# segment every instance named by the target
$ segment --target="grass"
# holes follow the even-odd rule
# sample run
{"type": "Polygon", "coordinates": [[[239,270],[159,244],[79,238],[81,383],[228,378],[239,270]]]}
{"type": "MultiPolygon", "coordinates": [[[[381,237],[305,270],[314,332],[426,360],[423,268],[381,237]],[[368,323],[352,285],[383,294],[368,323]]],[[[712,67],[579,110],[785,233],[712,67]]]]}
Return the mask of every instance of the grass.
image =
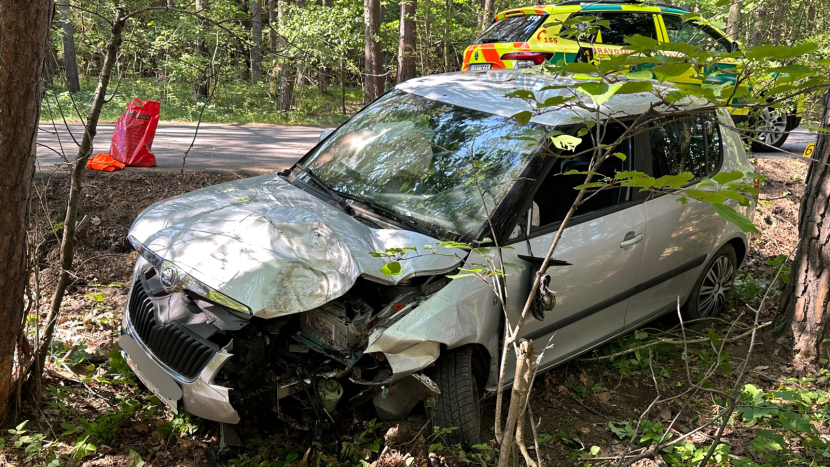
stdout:
{"type": "MultiPolygon", "coordinates": [[[[221,84],[205,108],[201,121],[215,123],[251,123],[309,125],[333,125],[340,124],[361,107],[363,97],[362,88],[348,87],[345,91],[346,115],[342,109],[342,95],[339,87],[330,87],[328,94],[320,93],[315,86],[296,87],[294,98],[295,102],[294,109],[287,113],[279,112],[276,107],[276,101],[270,97],[267,83],[254,84],[221,84]]],[[[196,98],[188,84],[147,78],[124,80],[116,87],[116,82],[112,82],[107,96],[115,96],[103,107],[100,122],[113,122],[125,112],[130,101],[134,98],[161,102],[160,120],[164,122],[197,122],[206,98],[196,98]]],[[[68,121],[79,122],[79,118],[73,107],[72,96],[84,119],[91,103],[96,83],[92,81],[83,81],[79,92],[71,96],[62,86],[47,91],[42,107],[41,120],[62,119],[56,100],[68,121]]]]}

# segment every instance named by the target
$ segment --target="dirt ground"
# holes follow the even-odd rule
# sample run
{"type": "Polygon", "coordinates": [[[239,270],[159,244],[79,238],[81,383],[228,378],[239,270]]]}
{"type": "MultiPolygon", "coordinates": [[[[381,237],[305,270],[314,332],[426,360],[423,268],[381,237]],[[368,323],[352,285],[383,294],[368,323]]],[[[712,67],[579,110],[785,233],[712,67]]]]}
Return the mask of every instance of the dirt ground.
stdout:
{"type": "MultiPolygon", "coordinates": [[[[25,451],[10,447],[15,437],[4,433],[28,419],[27,432],[43,434],[42,450],[60,455],[57,465],[109,466],[151,466],[207,466],[205,447],[218,448],[217,425],[188,417],[171,417],[141,386],[122,384],[108,359],[119,329],[135,254],[125,237],[133,218],[150,204],[181,193],[242,177],[238,175],[135,173],[128,171],[111,173],[87,173],[79,219],[84,219],[77,234],[76,278],[65,299],[57,330],[55,357],[50,359],[39,405],[29,400],[2,425],[7,447],[0,452],[1,465],[44,465],[46,457],[36,455],[27,463],[25,451]],[[94,449],[80,450],[82,435],[94,432],[98,441],[94,449]]],[[[637,419],[659,392],[665,397],[685,391],[686,372],[680,346],[665,344],[612,360],[588,360],[638,346],[643,335],[679,338],[678,318],[671,314],[630,335],[536,378],[531,400],[541,457],[551,465],[582,465],[579,456],[590,452],[599,457],[620,455],[628,444],[612,430],[637,419]]],[[[397,426],[387,424],[366,426],[375,416],[370,405],[340,411],[336,433],[328,433],[322,446],[310,449],[305,433],[280,425],[265,433],[249,427],[242,432],[248,446],[235,454],[252,460],[262,453],[305,464],[329,465],[339,454],[341,463],[347,446],[360,454],[376,452],[375,441],[388,448],[376,466],[411,465],[405,459],[413,456],[419,467],[440,464],[459,465],[474,462],[439,444],[441,439],[421,430],[428,425],[423,411],[397,426]]],[[[763,187],[756,222],[761,232],[752,236],[750,250],[739,275],[731,310],[721,316],[722,320],[696,323],[686,330],[690,339],[707,335],[711,329],[723,335],[733,321],[732,336],[744,332],[754,316],[747,305],[756,307],[780,264],[774,259],[790,253],[796,240],[796,223],[807,165],[796,159],[759,160],[760,171],[769,177],[763,187]]],[[[37,197],[32,215],[41,291],[39,301],[46,304],[56,273],[60,229],[68,187],[66,178],[41,174],[37,181],[37,197]]],[[[767,330],[760,333],[745,382],[764,388],[776,386],[790,375],[790,343],[767,330]]],[[[715,401],[709,395],[692,400],[687,396],[653,407],[647,418],[658,424],[680,415],[675,425],[678,434],[696,427],[711,416],[715,401]]],[[[483,401],[483,439],[492,447],[494,399],[483,401]]],[[[724,439],[739,456],[752,430],[728,429],[724,439]]],[[[727,345],[729,363],[737,368],[746,353],[748,338],[727,345]]],[[[760,317],[766,322],[776,312],[781,284],[774,284],[760,317]]],[[[471,457],[481,464],[493,464],[494,451],[486,449],[471,457]]],[[[690,348],[691,364],[703,363],[705,344],[690,348]]],[[[694,443],[704,443],[713,435],[713,427],[690,438],[694,443]]],[[[729,385],[735,378],[723,374],[715,378],[716,385],[729,385]]],[[[657,465],[650,460],[643,460],[637,466],[657,465]]]]}

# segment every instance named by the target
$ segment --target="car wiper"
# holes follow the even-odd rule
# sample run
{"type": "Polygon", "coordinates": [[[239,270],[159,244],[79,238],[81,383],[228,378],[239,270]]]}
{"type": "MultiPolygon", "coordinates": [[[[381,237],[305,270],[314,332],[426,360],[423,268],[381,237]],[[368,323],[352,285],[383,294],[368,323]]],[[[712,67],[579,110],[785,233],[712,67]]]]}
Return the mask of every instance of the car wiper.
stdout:
{"type": "Polygon", "coordinates": [[[352,209],[344,199],[321,180],[309,169],[300,163],[296,163],[295,166],[301,170],[317,185],[333,200],[342,208],[344,212],[350,214],[354,213],[352,209]]]}
{"type": "Polygon", "coordinates": [[[483,38],[485,39],[481,39],[477,42],[480,44],[496,43],[503,42],[510,42],[505,39],[501,38],[483,38]]]}
{"type": "Polygon", "coordinates": [[[366,198],[344,193],[339,194],[345,198],[351,199],[362,203],[379,212],[383,213],[392,218],[397,220],[412,230],[425,235],[432,236],[430,232],[416,224],[406,216],[395,211],[379,205],[371,198],[366,198]]]}

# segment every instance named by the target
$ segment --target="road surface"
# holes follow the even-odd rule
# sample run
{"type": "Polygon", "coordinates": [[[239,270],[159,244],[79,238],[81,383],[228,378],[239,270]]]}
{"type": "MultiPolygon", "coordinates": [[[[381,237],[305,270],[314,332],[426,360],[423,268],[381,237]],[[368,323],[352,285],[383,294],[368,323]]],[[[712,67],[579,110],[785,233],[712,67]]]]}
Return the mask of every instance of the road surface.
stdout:
{"type": "MultiPolygon", "coordinates": [[[[324,128],[304,126],[246,125],[202,124],[186,162],[185,171],[229,171],[259,173],[278,171],[290,166],[315,145],[324,128]]],[[[180,170],[183,156],[193,140],[196,126],[188,124],[172,124],[160,123],[152,147],[156,158],[157,170],[180,170]]],[[[58,126],[57,137],[51,124],[41,123],[38,137],[37,162],[39,171],[52,171],[64,164],[56,152],[62,147],[71,160],[78,151],[65,126],[58,126]]],[[[815,141],[815,136],[802,127],[792,132],[782,149],[800,156],[809,142],[815,141]]],[[[113,128],[113,124],[101,124],[98,128],[94,153],[109,151],[109,144],[113,128]]],[[[787,152],[754,152],[755,156],[767,158],[791,157],[787,152]]],[[[83,131],[82,126],[69,124],[69,128],[79,142],[83,131]]],[[[129,168],[129,170],[150,170],[141,168],[129,168]]]]}
{"type": "MultiPolygon", "coordinates": [[[[193,147],[188,154],[185,166],[185,171],[208,171],[271,172],[281,170],[290,166],[316,144],[319,136],[326,128],[321,127],[297,126],[201,124],[194,143],[196,125],[159,123],[152,147],[157,165],[156,170],[181,170],[183,156],[193,141],[193,147]]],[[[62,149],[71,161],[77,153],[77,148],[65,126],[58,125],[57,135],[51,123],[41,123],[39,127],[37,155],[38,171],[51,171],[65,164],[56,152],[62,149]]],[[[103,124],[98,126],[93,153],[108,152],[114,124],[103,124]]],[[[70,124],[69,129],[79,142],[83,134],[83,126],[70,124]]],[[[127,168],[131,170],[149,170],[142,168],[127,168]]]]}

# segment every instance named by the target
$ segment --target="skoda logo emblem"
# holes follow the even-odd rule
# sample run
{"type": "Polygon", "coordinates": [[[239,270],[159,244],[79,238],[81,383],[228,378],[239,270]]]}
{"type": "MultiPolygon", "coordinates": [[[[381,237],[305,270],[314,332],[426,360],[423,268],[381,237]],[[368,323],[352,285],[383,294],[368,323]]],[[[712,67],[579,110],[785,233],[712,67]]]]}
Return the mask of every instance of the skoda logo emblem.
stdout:
{"type": "Polygon", "coordinates": [[[477,60],[479,59],[479,53],[477,50],[474,55],[474,59],[477,60]]]}
{"type": "Polygon", "coordinates": [[[178,272],[176,268],[172,266],[165,266],[160,273],[160,280],[164,288],[168,290],[171,290],[178,286],[179,281],[178,272]]]}

